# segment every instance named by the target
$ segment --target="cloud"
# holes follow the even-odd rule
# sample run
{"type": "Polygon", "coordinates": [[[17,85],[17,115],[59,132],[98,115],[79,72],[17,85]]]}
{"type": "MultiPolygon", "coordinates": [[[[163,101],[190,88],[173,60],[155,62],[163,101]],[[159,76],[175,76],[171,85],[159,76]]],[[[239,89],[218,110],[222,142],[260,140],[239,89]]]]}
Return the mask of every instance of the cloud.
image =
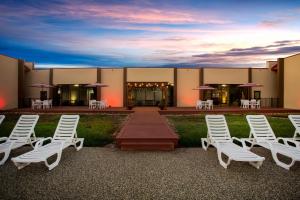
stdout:
{"type": "Polygon", "coordinates": [[[27,17],[46,17],[46,16],[58,18],[67,18],[75,20],[86,20],[97,21],[100,23],[109,20],[114,23],[150,24],[227,24],[232,22],[205,10],[199,10],[195,11],[190,9],[183,9],[157,7],[152,7],[148,5],[137,4],[131,5],[127,3],[121,4],[106,4],[97,2],[87,1],[82,2],[80,1],[64,1],[59,4],[44,3],[39,6],[21,5],[15,6],[13,7],[4,5],[0,6],[1,16],[10,17],[15,17],[14,13],[18,13],[20,16],[27,17]],[[40,9],[40,7],[46,7],[49,9],[40,9]]]}
{"type": "Polygon", "coordinates": [[[264,20],[261,22],[260,22],[259,26],[266,28],[271,28],[278,27],[284,24],[285,22],[284,20],[278,19],[276,20],[264,20]]]}
{"type": "Polygon", "coordinates": [[[260,61],[265,62],[270,55],[273,57],[279,57],[284,55],[288,55],[300,52],[300,40],[284,40],[282,41],[276,41],[272,44],[264,46],[258,46],[246,48],[234,48],[227,51],[221,52],[202,54],[194,55],[192,56],[196,59],[192,62],[199,63],[217,63],[219,62],[228,63],[228,61],[233,61],[236,63],[237,61],[244,62],[252,63],[254,62],[259,63],[260,61]]]}

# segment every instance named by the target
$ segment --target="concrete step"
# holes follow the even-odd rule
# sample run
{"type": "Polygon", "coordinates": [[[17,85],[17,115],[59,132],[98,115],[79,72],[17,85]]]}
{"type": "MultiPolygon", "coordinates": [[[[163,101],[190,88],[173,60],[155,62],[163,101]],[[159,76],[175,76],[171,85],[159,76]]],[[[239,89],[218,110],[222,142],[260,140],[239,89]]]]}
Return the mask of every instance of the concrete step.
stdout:
{"type": "Polygon", "coordinates": [[[121,150],[154,150],[167,151],[174,150],[175,146],[173,142],[121,142],[120,145],[121,150]]]}

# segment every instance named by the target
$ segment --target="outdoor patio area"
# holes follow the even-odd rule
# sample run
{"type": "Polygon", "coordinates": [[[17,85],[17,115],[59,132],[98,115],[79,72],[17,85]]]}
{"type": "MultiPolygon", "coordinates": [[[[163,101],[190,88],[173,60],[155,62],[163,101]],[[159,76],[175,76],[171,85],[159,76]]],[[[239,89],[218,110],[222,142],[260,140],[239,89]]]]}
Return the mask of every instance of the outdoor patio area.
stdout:
{"type": "MultiPolygon", "coordinates": [[[[94,148],[86,147],[77,153],[73,148],[69,148],[62,154],[62,159],[58,167],[50,171],[42,164],[33,164],[18,171],[11,161],[0,167],[0,189],[1,199],[121,199],[286,199],[300,199],[299,186],[300,166],[297,162],[289,171],[275,165],[269,152],[263,149],[255,148],[254,152],[267,158],[262,167],[258,170],[246,163],[238,162],[233,162],[227,170],[220,166],[216,155],[216,149],[210,148],[207,152],[200,148],[180,148],[170,152],[125,152],[115,148],[94,148]]],[[[22,148],[12,152],[11,157],[24,153],[28,149],[22,148]]]]}
{"type": "Polygon", "coordinates": [[[273,113],[300,113],[300,109],[295,109],[275,108],[265,107],[258,109],[247,109],[241,108],[237,106],[215,106],[213,109],[209,110],[204,109],[200,110],[193,107],[168,107],[164,110],[160,110],[156,107],[135,107],[131,110],[129,110],[125,107],[110,107],[102,110],[96,109],[91,109],[87,106],[54,106],[49,109],[38,109],[24,108],[14,109],[8,110],[4,112],[11,113],[65,113],[101,113],[124,114],[128,114],[133,113],[136,108],[140,110],[144,108],[148,110],[148,109],[159,110],[160,114],[190,114],[221,113],[266,113],[264,114],[273,113]]]}

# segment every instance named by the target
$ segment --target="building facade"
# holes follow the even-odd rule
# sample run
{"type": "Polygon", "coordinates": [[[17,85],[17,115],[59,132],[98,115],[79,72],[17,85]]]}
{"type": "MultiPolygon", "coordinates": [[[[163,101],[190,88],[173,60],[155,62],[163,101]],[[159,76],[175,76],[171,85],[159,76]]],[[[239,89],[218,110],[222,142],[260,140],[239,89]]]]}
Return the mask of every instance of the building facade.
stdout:
{"type": "Polygon", "coordinates": [[[300,86],[297,82],[300,80],[299,66],[300,60],[300,54],[284,58],[280,58],[274,62],[267,62],[266,68],[174,68],[108,68],[60,69],[56,68],[46,69],[35,69],[33,64],[4,56],[0,56],[0,91],[1,105],[0,109],[8,109],[30,105],[30,99],[41,98],[40,88],[28,87],[35,83],[43,83],[54,85],[55,88],[45,89],[43,93],[47,95],[47,98],[53,99],[54,105],[87,105],[90,99],[106,99],[109,105],[113,107],[123,107],[133,103],[136,106],[157,106],[163,99],[168,106],[183,107],[192,107],[198,99],[213,99],[216,105],[238,105],[241,98],[258,98],[264,100],[265,106],[277,106],[287,108],[300,109],[300,94],[295,93],[294,89],[300,86]],[[242,84],[252,82],[263,85],[263,87],[248,89],[239,88],[238,85],[242,84]],[[209,85],[215,87],[217,90],[207,91],[192,90],[200,85],[209,85]],[[99,82],[109,85],[108,87],[96,88],[85,87],[89,84],[99,82]]]}

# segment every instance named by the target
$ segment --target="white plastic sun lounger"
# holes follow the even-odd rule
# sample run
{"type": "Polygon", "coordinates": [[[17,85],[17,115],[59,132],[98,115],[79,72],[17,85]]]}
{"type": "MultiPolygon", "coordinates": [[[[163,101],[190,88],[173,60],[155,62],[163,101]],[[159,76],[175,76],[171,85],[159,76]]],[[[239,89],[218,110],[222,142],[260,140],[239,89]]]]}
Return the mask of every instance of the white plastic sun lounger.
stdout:
{"type": "Polygon", "coordinates": [[[0,159],[0,165],[4,164],[8,158],[11,151],[11,150],[19,148],[25,145],[30,144],[33,148],[33,143],[37,141],[34,130],[36,124],[40,116],[36,115],[22,115],[19,119],[17,123],[11,133],[9,137],[2,137],[0,138],[0,142],[4,142],[0,144],[0,154],[5,153],[1,161],[0,159]]]}
{"type": "Polygon", "coordinates": [[[208,129],[207,138],[201,138],[203,150],[207,150],[210,145],[214,146],[217,150],[218,159],[220,164],[225,168],[230,164],[231,160],[237,161],[248,162],[253,166],[259,169],[265,159],[265,158],[257,155],[247,149],[244,142],[235,137],[231,137],[224,115],[206,115],[205,120],[206,118],[207,127],[208,129]],[[234,143],[233,144],[233,140],[239,141],[244,146],[242,147],[234,143]],[[227,162],[223,161],[222,154],[225,154],[228,158],[227,162]]]}
{"type": "Polygon", "coordinates": [[[284,138],[284,143],[288,145],[288,144],[293,143],[300,151],[300,136],[299,138],[300,134],[300,115],[289,115],[288,117],[289,119],[292,123],[295,129],[294,135],[293,138],[290,139],[284,138]]]}
{"type": "Polygon", "coordinates": [[[0,115],[0,126],[5,118],[5,115],[0,115]]]}
{"type": "Polygon", "coordinates": [[[294,165],[295,161],[300,161],[300,150],[294,147],[290,146],[286,144],[279,143],[280,140],[285,140],[284,138],[276,137],[267,119],[264,115],[247,115],[246,117],[248,123],[250,127],[250,132],[249,139],[242,139],[245,141],[250,143],[251,144],[250,148],[251,148],[255,145],[258,145],[270,150],[272,154],[272,156],[277,165],[289,170],[290,167],[294,165]],[[291,163],[287,164],[283,162],[278,159],[278,154],[279,154],[283,155],[292,159],[291,163]]]}
{"type": "Polygon", "coordinates": [[[34,150],[31,151],[19,156],[11,159],[14,163],[20,170],[31,163],[44,162],[50,171],[59,164],[61,158],[62,152],[64,149],[70,146],[74,146],[78,152],[83,146],[84,138],[77,138],[77,134],[76,130],[79,120],[79,115],[62,115],[59,122],[54,134],[53,138],[49,137],[36,143],[34,150]],[[54,155],[58,155],[57,156],[56,160],[51,164],[46,160],[54,155]],[[50,140],[51,142],[45,145],[42,143],[47,140],[50,140]]]}

